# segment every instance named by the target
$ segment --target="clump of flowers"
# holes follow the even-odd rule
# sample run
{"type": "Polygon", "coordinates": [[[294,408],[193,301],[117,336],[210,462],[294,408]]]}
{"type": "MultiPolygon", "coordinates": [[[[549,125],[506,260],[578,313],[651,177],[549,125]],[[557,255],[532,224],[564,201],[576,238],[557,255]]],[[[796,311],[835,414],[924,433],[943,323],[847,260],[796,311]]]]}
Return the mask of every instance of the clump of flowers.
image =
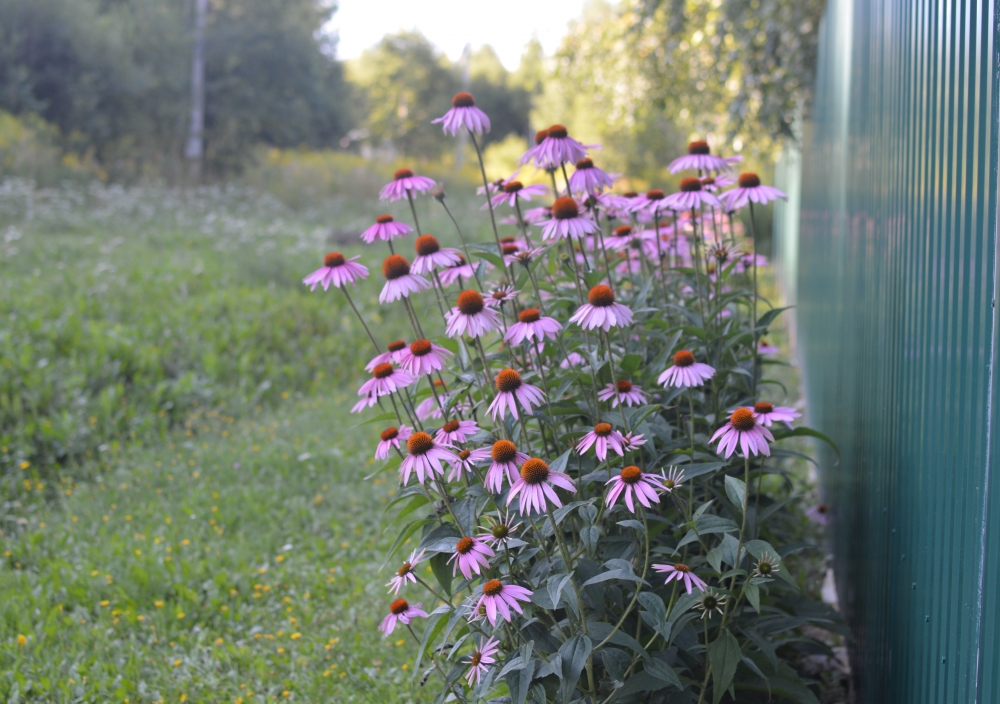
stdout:
{"type": "Polygon", "coordinates": [[[809,432],[794,426],[801,414],[775,397],[759,356],[775,353],[762,339],[777,314],[758,318],[755,243],[735,229],[732,211],[763,203],[783,195],[752,174],[732,175],[732,159],[715,154],[705,140],[694,140],[668,170],[686,174],[677,192],[613,193],[617,178],[597,168],[590,151],[560,124],[541,131],[521,162],[538,168],[536,184],[526,172],[488,181],[478,140],[491,124],[470,93],[459,93],[439,120],[446,134],[466,133],[479,154],[484,180],[479,191],[493,237],[482,243],[466,242],[461,232],[422,234],[413,206],[435,183],[402,168],[380,194],[386,202],[404,201],[414,219],[410,227],[405,210],[377,217],[362,239],[391,249],[382,266],[381,305],[403,309],[409,329],[381,331],[402,339],[383,349],[368,325],[378,317],[362,313],[348,291],[368,275],[356,258],[333,252],[305,283],[345,294],[375,350],[355,411],[372,414],[372,451],[383,472],[397,472],[400,485],[386,515],[400,515],[400,536],[385,563],[398,565],[403,543],[417,543],[388,582],[387,614],[379,627],[387,635],[405,627],[417,647],[415,671],[440,690],[440,701],[472,702],[504,696],[518,702],[720,702],[735,688],[748,701],[765,701],[774,677],[787,692],[799,687],[790,653],[813,636],[801,626],[830,627],[829,613],[803,605],[792,567],[781,560],[794,505],[782,500],[791,452],[780,451],[784,438],[809,432]],[[391,248],[392,240],[415,230],[413,263],[391,248]],[[522,212],[522,203],[540,199],[542,207],[522,212]],[[786,623],[779,638],[769,623],[786,623]]]}

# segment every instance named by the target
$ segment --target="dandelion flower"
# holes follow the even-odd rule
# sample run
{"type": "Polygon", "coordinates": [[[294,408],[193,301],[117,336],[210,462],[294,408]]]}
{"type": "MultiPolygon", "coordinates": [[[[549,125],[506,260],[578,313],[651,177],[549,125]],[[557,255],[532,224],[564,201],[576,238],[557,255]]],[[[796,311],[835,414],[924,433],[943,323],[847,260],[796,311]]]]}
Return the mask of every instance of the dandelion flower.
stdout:
{"type": "Polygon", "coordinates": [[[382,621],[378,629],[387,637],[392,633],[395,628],[397,623],[408,625],[412,619],[419,617],[427,618],[428,614],[421,609],[421,603],[411,605],[404,599],[397,599],[390,604],[390,612],[382,621]]]}
{"type": "Polygon", "coordinates": [[[474,96],[467,92],[459,92],[452,98],[452,108],[445,113],[442,117],[432,120],[432,124],[442,124],[444,132],[454,136],[463,129],[467,129],[480,136],[483,132],[489,132],[491,128],[489,117],[482,110],[475,106],[474,96]]]}
{"type": "Polygon", "coordinates": [[[713,444],[718,438],[719,444],[717,451],[728,459],[739,446],[744,456],[762,454],[766,456],[771,455],[767,440],[774,441],[772,434],[767,428],[758,423],[755,413],[748,408],[738,408],[732,413],[728,422],[717,430],[710,440],[713,444]]]}
{"type": "Polygon", "coordinates": [[[762,185],[759,176],[753,172],[740,173],[736,188],[721,194],[720,198],[724,204],[726,211],[733,211],[750,203],[765,204],[779,198],[787,201],[787,195],[774,187],[762,185]]]}
{"type": "Polygon", "coordinates": [[[661,479],[658,475],[644,473],[638,466],[630,465],[622,469],[619,476],[613,477],[605,483],[612,486],[609,492],[606,503],[609,508],[613,507],[620,496],[624,493],[626,505],[631,512],[636,513],[633,501],[633,495],[645,508],[651,508],[651,502],[658,503],[660,499],[656,491],[662,488],[661,479]]]}
{"type": "Polygon", "coordinates": [[[691,594],[693,589],[697,589],[700,591],[707,589],[707,584],[696,575],[693,572],[689,566],[681,563],[674,563],[673,565],[661,564],[652,564],[654,570],[661,573],[668,573],[664,584],[668,584],[672,581],[676,580],[686,589],[686,593],[691,594]]]}
{"type": "Polygon", "coordinates": [[[665,388],[671,386],[682,388],[686,388],[698,386],[710,380],[715,373],[715,369],[707,364],[696,362],[693,353],[688,350],[680,350],[673,356],[673,365],[659,375],[657,382],[665,388]]]}
{"type": "Polygon", "coordinates": [[[412,432],[412,428],[404,425],[397,427],[390,427],[380,433],[380,440],[377,446],[374,457],[378,460],[383,460],[387,458],[391,448],[400,449],[400,442],[405,442],[409,437],[412,432]]]}
{"type": "Polygon", "coordinates": [[[684,170],[697,170],[711,172],[727,171],[730,167],[729,161],[722,157],[712,155],[707,141],[698,140],[688,143],[688,154],[675,159],[668,167],[672,175],[684,170]]]}
{"type": "Polygon", "coordinates": [[[616,408],[621,403],[629,407],[644,405],[647,400],[646,393],[639,387],[634,385],[628,380],[622,379],[613,384],[606,384],[604,388],[599,392],[598,397],[599,401],[606,401],[611,400],[611,407],[616,408]]]}
{"type": "Polygon", "coordinates": [[[500,323],[496,311],[486,305],[481,293],[470,289],[459,294],[456,307],[452,308],[448,316],[446,332],[449,337],[453,337],[465,335],[476,338],[499,327],[500,323]]]}
{"type": "Polygon", "coordinates": [[[519,512],[525,516],[531,508],[542,514],[548,507],[547,499],[557,507],[562,507],[561,502],[556,493],[553,486],[558,487],[570,492],[576,492],[574,481],[567,474],[551,470],[549,466],[545,461],[538,458],[530,458],[522,465],[519,478],[513,485],[507,499],[508,506],[520,493],[519,512]]]}
{"type": "Polygon", "coordinates": [[[435,438],[435,442],[444,445],[453,445],[466,442],[468,437],[478,432],[479,428],[478,424],[474,421],[462,420],[452,420],[445,423],[443,427],[437,431],[435,438]]]}
{"type": "Polygon", "coordinates": [[[471,687],[474,679],[476,686],[480,684],[481,676],[489,671],[489,666],[495,664],[496,661],[495,656],[499,648],[499,641],[492,637],[480,643],[479,647],[472,654],[469,659],[465,664],[469,666],[469,670],[465,676],[471,687]]]}
{"type": "Polygon", "coordinates": [[[414,260],[411,269],[416,274],[430,274],[437,268],[446,268],[458,264],[461,260],[458,250],[453,248],[441,248],[438,240],[433,235],[425,234],[417,238],[415,242],[415,250],[417,255],[414,260]]]}
{"type": "Polygon", "coordinates": [[[544,396],[539,388],[523,382],[519,373],[512,369],[507,368],[498,373],[494,381],[498,394],[488,408],[488,412],[494,420],[505,418],[506,410],[510,411],[515,420],[519,418],[517,408],[517,401],[530,413],[533,407],[541,404],[544,400],[544,396]]]}
{"type": "Polygon", "coordinates": [[[395,576],[385,586],[390,587],[389,593],[398,594],[402,587],[409,583],[416,583],[417,579],[414,573],[414,569],[421,560],[425,551],[416,549],[411,552],[409,557],[405,560],[395,576]]]}
{"type": "Polygon", "coordinates": [[[445,474],[441,462],[445,461],[452,465],[458,461],[456,455],[438,443],[426,432],[416,432],[411,434],[407,440],[408,456],[403,459],[400,468],[400,481],[402,485],[407,485],[411,473],[415,472],[419,483],[423,484],[426,478],[433,478],[435,473],[439,476],[445,474]]]}
{"type": "Polygon", "coordinates": [[[393,302],[401,298],[408,297],[410,293],[416,292],[430,287],[430,283],[427,279],[411,273],[411,269],[407,260],[400,255],[391,255],[384,260],[383,267],[383,273],[386,281],[379,297],[380,303],[393,302]]]}
{"type": "Polygon", "coordinates": [[[588,302],[579,307],[570,319],[570,323],[575,323],[588,330],[599,328],[607,332],[613,327],[622,327],[630,325],[633,319],[633,314],[629,308],[621,304],[615,302],[615,294],[609,286],[601,284],[592,287],[588,294],[588,302]]]}
{"type": "Polygon", "coordinates": [[[364,231],[361,235],[361,239],[370,245],[376,240],[386,241],[403,236],[412,231],[412,228],[405,223],[394,221],[393,216],[388,214],[378,215],[374,224],[364,231]]]}
{"type": "Polygon", "coordinates": [[[528,455],[519,451],[514,443],[505,439],[499,439],[489,448],[483,448],[472,451],[469,459],[473,462],[479,462],[488,459],[492,460],[484,481],[485,488],[498,495],[502,490],[503,482],[505,475],[512,486],[519,477],[517,466],[524,463],[529,459],[528,455]]]}
{"type": "Polygon", "coordinates": [[[576,449],[579,454],[584,455],[593,445],[597,458],[602,462],[606,460],[609,448],[613,450],[620,456],[624,456],[625,450],[622,444],[623,436],[608,423],[601,422],[595,425],[592,431],[588,432],[577,444],[576,449]]]}
{"type": "Polygon", "coordinates": [[[492,626],[496,626],[498,613],[507,622],[511,621],[511,608],[519,614],[524,612],[518,601],[528,602],[533,592],[525,588],[515,585],[506,585],[497,579],[491,579],[484,584],[482,594],[473,610],[474,613],[483,609],[492,626]]]}
{"type": "Polygon", "coordinates": [[[495,556],[495,552],[486,544],[477,538],[467,536],[458,540],[454,553],[448,561],[450,564],[454,559],[453,576],[459,569],[467,580],[472,579],[472,573],[481,574],[481,568],[489,569],[489,559],[495,556]]]}
{"type": "Polygon", "coordinates": [[[436,185],[432,178],[421,176],[415,176],[410,169],[403,168],[396,171],[392,181],[384,186],[380,193],[380,198],[391,202],[401,199],[406,198],[408,193],[416,193],[427,192],[436,185]]]}
{"type": "Polygon", "coordinates": [[[552,219],[544,224],[542,230],[542,239],[550,240],[562,237],[582,237],[590,233],[597,232],[599,228],[592,219],[581,216],[578,204],[572,197],[561,197],[556,200],[551,208],[552,219]]]}
{"type": "Polygon", "coordinates": [[[534,339],[540,341],[547,337],[555,340],[563,326],[553,318],[542,316],[537,308],[527,308],[518,313],[518,322],[512,325],[503,338],[516,346],[523,341],[534,339]]]}
{"type": "Polygon", "coordinates": [[[346,259],[340,252],[332,252],[325,255],[323,267],[303,279],[303,283],[310,286],[310,290],[315,290],[317,285],[322,285],[324,292],[332,284],[337,288],[342,288],[348,283],[353,284],[368,277],[368,268],[354,261],[360,257],[356,256],[346,259]]]}
{"type": "Polygon", "coordinates": [[[434,344],[427,340],[416,340],[405,350],[400,355],[400,366],[416,377],[423,376],[443,369],[447,360],[452,354],[449,350],[434,344]]]}

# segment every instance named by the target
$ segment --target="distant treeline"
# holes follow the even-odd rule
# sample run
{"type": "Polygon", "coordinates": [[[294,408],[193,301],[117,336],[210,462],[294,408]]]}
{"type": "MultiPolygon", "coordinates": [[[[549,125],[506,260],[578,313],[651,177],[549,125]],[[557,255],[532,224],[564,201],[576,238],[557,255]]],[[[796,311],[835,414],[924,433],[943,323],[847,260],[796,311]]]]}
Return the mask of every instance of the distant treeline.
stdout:
{"type": "MultiPolygon", "coordinates": [[[[283,148],[373,147],[435,159],[450,145],[428,121],[446,110],[453,94],[468,84],[494,119],[493,139],[514,132],[529,133],[530,89],[515,84],[488,48],[469,58],[469,68],[450,64],[420,34],[388,37],[352,66],[353,83],[346,80],[344,64],[335,58],[335,40],[320,30],[335,10],[317,0],[209,0],[205,36],[205,173],[220,176],[242,169],[258,145],[283,148]]],[[[172,178],[182,173],[182,158],[189,124],[194,2],[190,0],[3,0],[0,4],[0,109],[20,116],[39,115],[57,130],[64,151],[95,163],[113,180],[147,175],[172,178]]]]}

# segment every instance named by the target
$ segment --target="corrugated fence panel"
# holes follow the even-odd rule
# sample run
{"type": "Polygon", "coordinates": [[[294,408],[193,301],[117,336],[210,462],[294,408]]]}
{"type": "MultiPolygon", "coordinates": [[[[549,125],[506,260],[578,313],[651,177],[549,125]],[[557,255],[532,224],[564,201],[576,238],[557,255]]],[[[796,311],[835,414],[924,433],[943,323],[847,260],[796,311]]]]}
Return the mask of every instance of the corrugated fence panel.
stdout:
{"type": "Polygon", "coordinates": [[[784,266],[797,265],[797,337],[811,424],[834,438],[842,454],[824,453],[822,482],[833,520],[833,548],[841,604],[856,637],[852,655],[861,702],[868,704],[1000,703],[1000,479],[990,472],[998,466],[997,390],[992,375],[997,344],[996,310],[997,94],[996,18],[994,4],[980,0],[895,0],[829,0],[821,32],[821,54],[815,97],[803,138],[801,208],[798,237],[785,228],[778,236],[784,266]]]}

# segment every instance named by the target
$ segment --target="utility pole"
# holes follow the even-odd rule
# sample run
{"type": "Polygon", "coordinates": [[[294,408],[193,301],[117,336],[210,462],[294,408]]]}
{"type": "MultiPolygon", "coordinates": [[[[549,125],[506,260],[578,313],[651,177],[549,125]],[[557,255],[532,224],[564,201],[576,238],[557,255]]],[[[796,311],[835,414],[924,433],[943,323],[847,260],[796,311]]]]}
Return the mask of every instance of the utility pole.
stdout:
{"type": "Polygon", "coordinates": [[[196,184],[200,182],[204,149],[205,78],[204,55],[204,39],[208,0],[195,0],[195,33],[192,57],[191,92],[191,110],[188,137],[185,149],[185,158],[187,162],[189,183],[196,184]]]}

